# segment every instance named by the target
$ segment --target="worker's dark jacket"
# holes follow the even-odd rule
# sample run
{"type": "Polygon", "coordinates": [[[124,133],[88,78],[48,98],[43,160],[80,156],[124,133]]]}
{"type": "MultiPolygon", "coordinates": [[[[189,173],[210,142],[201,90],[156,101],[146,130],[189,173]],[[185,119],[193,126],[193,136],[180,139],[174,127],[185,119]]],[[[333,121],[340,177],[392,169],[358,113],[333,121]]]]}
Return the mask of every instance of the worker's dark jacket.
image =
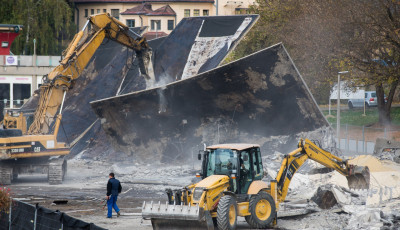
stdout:
{"type": "Polygon", "coordinates": [[[121,184],[120,184],[119,180],[118,180],[114,178],[110,178],[107,185],[107,194],[105,195],[109,196],[111,195],[116,196],[121,192],[122,188],[121,184]]]}

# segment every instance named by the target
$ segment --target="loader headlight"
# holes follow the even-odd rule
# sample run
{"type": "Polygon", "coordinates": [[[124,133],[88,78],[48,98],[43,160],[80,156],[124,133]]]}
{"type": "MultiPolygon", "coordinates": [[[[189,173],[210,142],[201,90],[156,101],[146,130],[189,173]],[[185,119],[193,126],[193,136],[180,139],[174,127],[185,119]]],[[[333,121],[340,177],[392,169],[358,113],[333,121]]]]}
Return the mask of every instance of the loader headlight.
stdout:
{"type": "Polygon", "coordinates": [[[196,201],[200,200],[201,197],[204,191],[204,188],[202,187],[198,187],[196,188],[195,189],[193,195],[193,200],[197,200],[196,201]]]}

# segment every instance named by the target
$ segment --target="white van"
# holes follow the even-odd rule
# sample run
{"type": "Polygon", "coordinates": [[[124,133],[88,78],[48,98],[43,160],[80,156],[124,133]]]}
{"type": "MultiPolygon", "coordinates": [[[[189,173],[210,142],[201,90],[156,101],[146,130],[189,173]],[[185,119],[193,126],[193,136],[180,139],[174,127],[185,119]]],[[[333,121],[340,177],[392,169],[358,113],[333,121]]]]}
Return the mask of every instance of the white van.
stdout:
{"type": "MultiPolygon", "coordinates": [[[[364,98],[360,99],[349,99],[348,101],[348,105],[349,109],[356,108],[364,107],[364,103],[366,107],[372,107],[377,106],[377,100],[376,91],[365,91],[365,100],[364,98]]],[[[385,94],[385,104],[387,101],[386,95],[385,94]]]]}

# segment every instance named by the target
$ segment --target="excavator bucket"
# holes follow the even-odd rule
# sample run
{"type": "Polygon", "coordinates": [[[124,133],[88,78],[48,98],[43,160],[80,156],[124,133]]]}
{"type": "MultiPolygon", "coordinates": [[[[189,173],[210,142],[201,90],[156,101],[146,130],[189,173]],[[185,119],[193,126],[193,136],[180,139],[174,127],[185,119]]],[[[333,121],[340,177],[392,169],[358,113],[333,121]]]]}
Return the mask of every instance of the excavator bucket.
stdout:
{"type": "Polygon", "coordinates": [[[209,212],[205,211],[198,206],[178,205],[171,205],[167,203],[165,204],[158,203],[158,204],[144,202],[142,209],[142,217],[145,219],[150,219],[153,227],[153,229],[214,229],[213,221],[209,212]]]}
{"type": "Polygon", "coordinates": [[[350,167],[350,172],[349,176],[346,177],[348,181],[348,185],[350,189],[369,189],[370,183],[370,172],[368,167],[366,166],[358,166],[352,165],[354,166],[350,167]]]}

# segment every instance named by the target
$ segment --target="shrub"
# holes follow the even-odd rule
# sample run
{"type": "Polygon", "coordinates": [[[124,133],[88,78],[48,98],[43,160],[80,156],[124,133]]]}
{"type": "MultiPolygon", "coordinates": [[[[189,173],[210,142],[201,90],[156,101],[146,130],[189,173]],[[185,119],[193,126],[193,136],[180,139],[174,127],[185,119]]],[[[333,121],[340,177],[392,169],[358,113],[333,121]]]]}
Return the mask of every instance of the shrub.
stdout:
{"type": "Polygon", "coordinates": [[[0,213],[5,212],[7,213],[9,210],[11,202],[10,199],[10,188],[4,187],[0,187],[0,213]]]}

